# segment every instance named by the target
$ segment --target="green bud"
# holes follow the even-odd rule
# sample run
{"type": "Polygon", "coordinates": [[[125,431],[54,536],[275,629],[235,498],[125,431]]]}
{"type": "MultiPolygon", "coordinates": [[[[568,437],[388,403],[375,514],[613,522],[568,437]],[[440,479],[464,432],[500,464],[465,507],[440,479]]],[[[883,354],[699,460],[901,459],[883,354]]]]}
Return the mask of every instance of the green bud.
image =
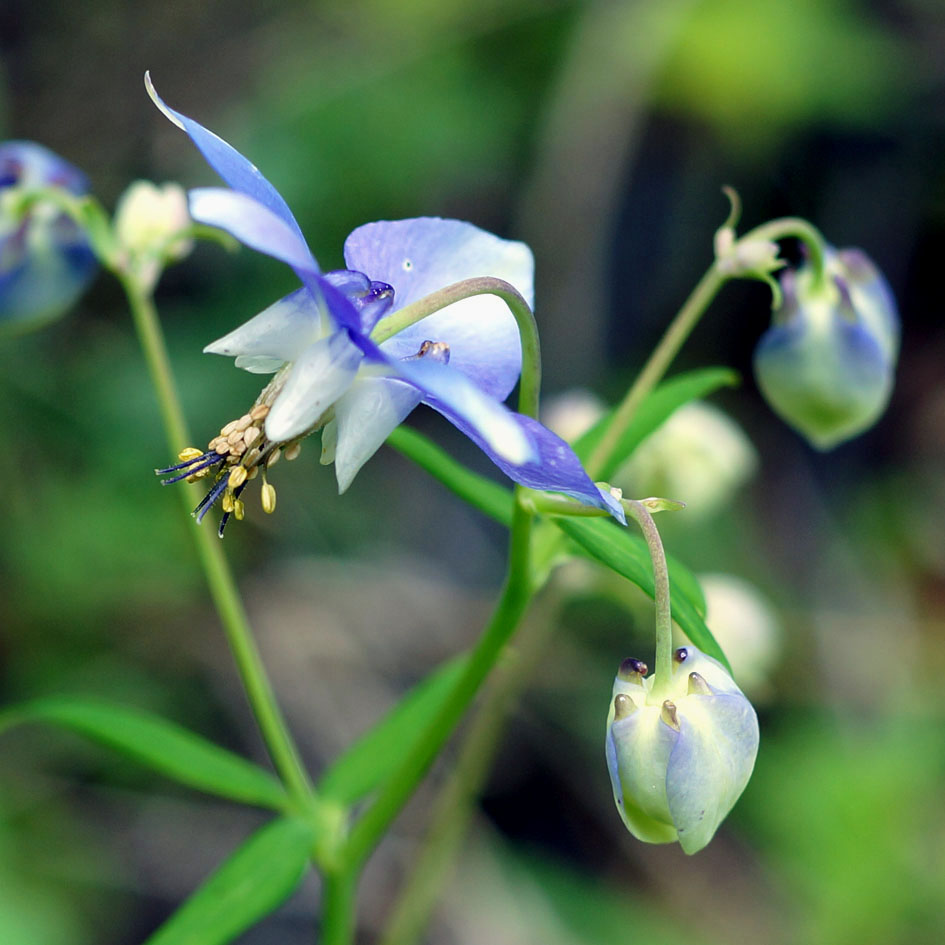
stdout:
{"type": "Polygon", "coordinates": [[[753,708],[721,664],[690,645],[676,650],[670,686],[654,696],[654,676],[644,678],[630,670],[636,661],[624,661],[614,683],[606,734],[606,756],[617,808],[628,830],[641,841],[656,843],[678,842],[689,855],[705,847],[744,789],[753,769],[759,742],[758,722],[753,708]]]}

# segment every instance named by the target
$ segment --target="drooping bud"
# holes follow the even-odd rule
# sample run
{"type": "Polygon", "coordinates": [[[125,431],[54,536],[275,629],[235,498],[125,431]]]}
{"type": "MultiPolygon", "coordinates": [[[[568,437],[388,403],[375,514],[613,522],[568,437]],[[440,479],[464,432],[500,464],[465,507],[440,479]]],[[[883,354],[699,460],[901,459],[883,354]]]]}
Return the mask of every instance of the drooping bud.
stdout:
{"type": "Polygon", "coordinates": [[[899,342],[899,320],[894,298],[883,276],[864,253],[855,249],[834,250],[826,247],[825,278],[817,285],[813,267],[807,264],[782,276],[783,302],[774,314],[772,327],[763,335],[753,356],[757,382],[773,410],[819,449],[827,450],[871,427],[885,409],[891,392],[899,342]]]}
{"type": "Polygon", "coordinates": [[[86,178],[78,169],[41,145],[26,141],[0,142],[0,331],[23,331],[50,322],[69,310],[94,276],[97,264],[84,231],[50,201],[42,199],[30,203],[25,211],[16,210],[16,202],[29,191],[44,188],[60,188],[72,195],[83,195],[88,189],[86,178]]]}
{"type": "Polygon", "coordinates": [[[642,685],[626,678],[623,664],[614,684],[606,735],[606,755],[617,808],[628,830],[641,841],[656,843],[679,842],[686,853],[695,853],[707,844],[746,786],[754,765],[759,739],[758,722],[753,708],[721,664],[690,645],[675,651],[670,687],[654,695],[654,676],[642,680],[642,685]]]}

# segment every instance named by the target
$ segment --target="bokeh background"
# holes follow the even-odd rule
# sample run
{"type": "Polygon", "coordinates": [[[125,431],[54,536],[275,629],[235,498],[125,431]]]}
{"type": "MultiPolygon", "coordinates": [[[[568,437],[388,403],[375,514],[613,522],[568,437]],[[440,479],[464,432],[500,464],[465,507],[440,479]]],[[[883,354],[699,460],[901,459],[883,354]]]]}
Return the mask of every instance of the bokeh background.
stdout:
{"type": "MultiPolygon", "coordinates": [[[[711,258],[711,236],[727,212],[721,185],[739,188],[747,227],[784,213],[809,217],[835,244],[862,246],[885,271],[900,302],[904,334],[897,386],[887,415],[867,435],[821,456],[772,416],[751,381],[750,354],[767,321],[768,295],[760,285],[726,287],[673,369],[730,363],[744,375],[742,387],[713,398],[745,428],[761,458],[756,476],[712,515],[665,522],[667,546],[695,570],[732,573],[752,582],[770,601],[781,629],[779,659],[759,694],[763,744],[753,780],[713,844],[695,857],[633,841],[614,812],[600,745],[613,672],[624,655],[648,656],[649,613],[637,601],[579,569],[566,573],[535,613],[546,632],[428,938],[437,943],[751,942],[880,945],[939,943],[945,924],[945,540],[945,348],[941,286],[945,228],[945,10],[939,0],[691,0],[572,2],[545,0],[354,0],[331,2],[1,0],[0,5],[0,136],[40,140],[84,169],[107,206],[137,177],[202,185],[214,180],[186,139],[149,104],[141,79],[147,67],[168,102],[220,132],[254,160],[287,197],[324,268],[340,266],[343,236],[366,220],[424,215],[455,216],[533,245],[548,393],[580,386],[615,400],[711,258]]],[[[71,315],[42,333],[0,342],[0,482],[0,702],[57,692],[91,693],[162,713],[257,759],[263,754],[202,581],[176,498],[149,474],[170,459],[121,292],[103,276],[71,315]]],[[[279,692],[309,761],[316,771],[429,669],[473,640],[503,570],[503,534],[393,452],[382,449],[342,498],[311,447],[278,475],[279,510],[265,520],[254,505],[226,539],[279,692]]],[[[0,744],[0,941],[7,945],[118,945],[142,940],[260,820],[253,813],[189,793],[71,737],[37,728],[7,733],[0,744]]],[[[192,428],[205,440],[256,398],[257,381],[200,348],[293,287],[291,273],[267,259],[206,244],[163,278],[158,299],[192,428]]],[[[430,787],[375,857],[362,886],[361,935],[374,940],[422,835],[430,787]]],[[[313,879],[275,916],[239,940],[246,944],[310,942],[319,887],[313,879]]],[[[411,421],[478,469],[483,463],[439,416],[419,412],[411,421]]]]}

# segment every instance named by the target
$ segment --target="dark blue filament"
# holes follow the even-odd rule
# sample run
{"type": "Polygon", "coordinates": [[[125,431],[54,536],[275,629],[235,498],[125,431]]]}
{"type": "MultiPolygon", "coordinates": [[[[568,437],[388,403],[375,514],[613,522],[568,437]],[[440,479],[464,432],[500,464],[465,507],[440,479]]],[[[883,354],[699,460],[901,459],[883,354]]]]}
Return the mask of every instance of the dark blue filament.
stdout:
{"type": "Polygon", "coordinates": [[[161,485],[172,484],[187,478],[196,473],[224,461],[225,457],[214,451],[195,458],[188,463],[184,463],[162,470],[156,470],[156,475],[162,475],[182,469],[186,470],[176,476],[162,480],[161,485]]]}

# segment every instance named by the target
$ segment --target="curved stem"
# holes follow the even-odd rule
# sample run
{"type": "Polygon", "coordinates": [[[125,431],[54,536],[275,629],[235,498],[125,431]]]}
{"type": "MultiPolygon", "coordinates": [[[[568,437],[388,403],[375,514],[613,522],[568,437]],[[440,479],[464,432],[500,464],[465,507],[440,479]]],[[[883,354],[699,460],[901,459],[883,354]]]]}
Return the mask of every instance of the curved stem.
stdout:
{"type": "Polygon", "coordinates": [[[660,381],[681,347],[728,277],[713,263],[696,286],[669,326],[640,373],[617,408],[612,421],[585,464],[588,472],[592,479],[598,478],[607,463],[639,406],[660,381]]]}
{"type": "Polygon", "coordinates": [[[520,335],[522,351],[522,368],[519,395],[519,412],[537,419],[541,378],[541,361],[538,331],[534,316],[528,304],[518,291],[509,283],[495,277],[478,277],[459,282],[436,291],[382,319],[371,333],[371,340],[379,344],[405,329],[451,304],[464,299],[486,294],[494,295],[505,303],[516,320],[520,335]]]}
{"type": "Polygon", "coordinates": [[[750,231],[740,238],[739,242],[758,240],[777,241],[788,238],[795,238],[801,241],[807,249],[809,261],[813,270],[814,286],[819,289],[826,276],[826,240],[817,228],[804,219],[795,217],[784,217],[763,224],[750,231]]]}
{"type": "MultiPolygon", "coordinates": [[[[253,712],[275,768],[290,794],[305,810],[310,807],[314,792],[278,705],[249,624],[236,584],[220,543],[213,532],[195,525],[191,529],[208,585],[253,712]]],[[[123,272],[116,272],[127,295],[134,322],[157,396],[170,450],[175,453],[191,441],[177,392],[163,336],[151,296],[140,289],[133,279],[123,272]]],[[[199,498],[197,487],[178,490],[188,512],[199,498]]]]}
{"type": "Polygon", "coordinates": [[[653,685],[653,694],[659,696],[670,684],[672,673],[672,624],[669,575],[666,558],[661,539],[652,515],[643,503],[635,500],[623,500],[624,508],[640,527],[648,547],[653,567],[654,577],[654,595],[656,610],[655,678],[653,685]]]}
{"type": "Polygon", "coordinates": [[[517,628],[533,593],[529,550],[532,520],[530,514],[516,503],[511,529],[509,566],[501,596],[487,626],[471,654],[465,670],[446,703],[413,749],[403,760],[400,767],[381,789],[375,801],[351,830],[347,846],[342,853],[349,870],[357,871],[408,799],[450,736],[479,690],[503,648],[517,628]]]}

